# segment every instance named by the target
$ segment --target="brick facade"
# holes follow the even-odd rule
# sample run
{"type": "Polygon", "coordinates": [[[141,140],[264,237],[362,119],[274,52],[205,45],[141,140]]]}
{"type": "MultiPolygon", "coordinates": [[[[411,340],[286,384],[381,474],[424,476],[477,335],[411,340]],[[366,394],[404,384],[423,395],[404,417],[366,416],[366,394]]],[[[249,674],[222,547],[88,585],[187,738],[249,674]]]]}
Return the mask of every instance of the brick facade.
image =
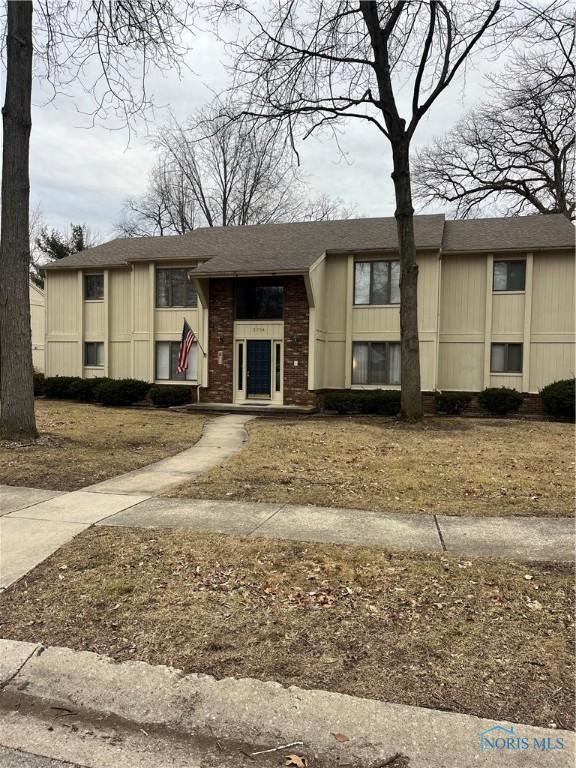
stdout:
{"type": "Polygon", "coordinates": [[[233,403],[233,385],[234,373],[233,369],[234,333],[234,283],[232,279],[211,279],[209,288],[208,337],[208,386],[200,390],[201,401],[207,403],[233,403]],[[220,352],[222,356],[222,362],[217,361],[220,352]]]}
{"type": "Polygon", "coordinates": [[[284,279],[284,405],[316,405],[316,394],[308,390],[309,327],[309,305],[303,277],[295,276],[284,279]]]}
{"type": "MultiPolygon", "coordinates": [[[[210,281],[208,323],[208,386],[201,389],[201,401],[207,403],[233,403],[234,361],[234,281],[230,279],[213,279],[210,281]],[[220,352],[222,357],[222,362],[217,361],[220,352]]],[[[315,393],[308,391],[309,317],[309,308],[305,285],[302,276],[284,278],[284,403],[292,405],[309,405],[317,403],[315,393]]]]}

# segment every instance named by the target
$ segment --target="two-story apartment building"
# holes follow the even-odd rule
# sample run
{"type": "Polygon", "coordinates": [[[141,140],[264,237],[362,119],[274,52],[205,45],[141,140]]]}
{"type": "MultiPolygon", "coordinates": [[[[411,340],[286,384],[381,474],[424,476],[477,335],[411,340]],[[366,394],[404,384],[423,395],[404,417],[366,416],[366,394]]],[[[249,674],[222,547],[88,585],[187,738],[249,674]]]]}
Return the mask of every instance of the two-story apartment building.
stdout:
{"type": "MultiPolygon", "coordinates": [[[[202,228],[182,236],[117,239],[66,258],[46,267],[46,375],[132,377],[156,382],[194,385],[204,403],[314,404],[321,390],[400,386],[399,268],[396,226],[393,217],[226,228],[202,228]],[[197,336],[186,375],[176,373],[178,346],[185,317],[197,336]]],[[[423,389],[479,391],[489,386],[508,386],[532,394],[551,381],[575,375],[574,227],[560,215],[449,221],[441,215],[416,216],[420,348],[423,389]]]]}

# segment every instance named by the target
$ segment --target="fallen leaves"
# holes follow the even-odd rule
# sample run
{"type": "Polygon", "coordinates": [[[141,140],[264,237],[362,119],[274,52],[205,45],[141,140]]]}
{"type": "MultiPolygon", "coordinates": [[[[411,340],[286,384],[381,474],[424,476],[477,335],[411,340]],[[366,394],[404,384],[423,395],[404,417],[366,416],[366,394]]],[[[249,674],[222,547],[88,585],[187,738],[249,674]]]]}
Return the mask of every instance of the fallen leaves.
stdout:
{"type": "Polygon", "coordinates": [[[349,741],[349,736],[348,738],[345,734],[339,733],[332,733],[336,741],[340,743],[344,743],[349,741]]]}
{"type": "Polygon", "coordinates": [[[285,765],[288,766],[293,766],[296,768],[306,768],[307,764],[307,761],[305,757],[300,756],[296,754],[290,754],[286,756],[286,760],[285,765]]]}

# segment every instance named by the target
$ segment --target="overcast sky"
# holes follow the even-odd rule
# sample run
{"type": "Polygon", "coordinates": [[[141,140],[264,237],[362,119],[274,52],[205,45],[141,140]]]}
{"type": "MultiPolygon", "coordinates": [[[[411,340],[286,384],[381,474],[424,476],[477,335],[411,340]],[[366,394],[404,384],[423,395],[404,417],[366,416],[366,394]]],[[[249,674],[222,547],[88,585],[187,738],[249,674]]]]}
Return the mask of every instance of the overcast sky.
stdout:
{"type": "MultiPolygon", "coordinates": [[[[31,199],[33,205],[39,204],[45,221],[50,227],[65,228],[71,223],[85,223],[104,240],[113,236],[114,225],[120,216],[123,199],[143,193],[154,158],[143,124],[129,140],[126,132],[87,127],[88,121],[79,113],[74,98],[61,98],[48,105],[40,83],[36,81],[34,86],[33,127],[31,141],[31,199]]],[[[330,137],[311,138],[300,146],[302,169],[310,185],[313,196],[323,193],[340,198],[362,216],[392,215],[394,210],[390,151],[386,139],[373,127],[363,121],[353,120],[342,131],[341,142],[344,158],[338,151],[334,141],[330,137]]],[[[155,123],[162,124],[171,108],[178,117],[184,117],[211,101],[213,92],[221,92],[228,84],[225,50],[210,32],[197,32],[188,61],[190,71],[184,71],[180,79],[176,73],[154,74],[148,82],[156,104],[161,105],[156,111],[155,123]]],[[[485,95],[482,69],[489,70],[492,64],[480,61],[444,95],[418,129],[415,145],[422,144],[451,127],[466,108],[485,95]]]]}

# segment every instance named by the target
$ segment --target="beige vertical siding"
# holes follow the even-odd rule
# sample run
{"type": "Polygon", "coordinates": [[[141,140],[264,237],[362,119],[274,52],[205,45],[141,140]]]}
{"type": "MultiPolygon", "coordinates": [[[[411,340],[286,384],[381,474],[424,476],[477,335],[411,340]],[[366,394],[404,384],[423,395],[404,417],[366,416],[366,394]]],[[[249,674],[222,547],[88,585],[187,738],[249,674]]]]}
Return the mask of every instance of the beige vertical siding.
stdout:
{"type": "Polygon", "coordinates": [[[517,336],[522,337],[524,330],[524,317],[525,293],[501,293],[495,292],[492,297],[492,334],[493,338],[500,336],[506,337],[517,336]]]}
{"type": "Polygon", "coordinates": [[[31,318],[31,330],[32,348],[33,364],[35,371],[44,372],[45,366],[45,303],[43,290],[30,283],[29,294],[31,318]]]}
{"type": "Polygon", "coordinates": [[[484,342],[442,342],[439,346],[438,377],[438,390],[447,390],[478,391],[482,388],[484,359],[484,342]]]}
{"type": "Polygon", "coordinates": [[[532,319],[531,330],[533,337],[537,334],[543,333],[556,335],[567,333],[574,337],[575,309],[574,289],[575,277],[575,262],[573,254],[551,254],[534,254],[533,282],[532,319]]]}
{"type": "Polygon", "coordinates": [[[84,339],[90,341],[105,341],[105,323],[106,301],[89,301],[84,303],[83,308],[84,315],[83,318],[83,327],[84,339]]]}
{"type": "Polygon", "coordinates": [[[576,346],[574,342],[562,343],[546,342],[548,343],[532,343],[530,358],[530,391],[536,392],[547,384],[557,380],[575,376],[576,370],[576,358],[575,354],[576,346]]]}

